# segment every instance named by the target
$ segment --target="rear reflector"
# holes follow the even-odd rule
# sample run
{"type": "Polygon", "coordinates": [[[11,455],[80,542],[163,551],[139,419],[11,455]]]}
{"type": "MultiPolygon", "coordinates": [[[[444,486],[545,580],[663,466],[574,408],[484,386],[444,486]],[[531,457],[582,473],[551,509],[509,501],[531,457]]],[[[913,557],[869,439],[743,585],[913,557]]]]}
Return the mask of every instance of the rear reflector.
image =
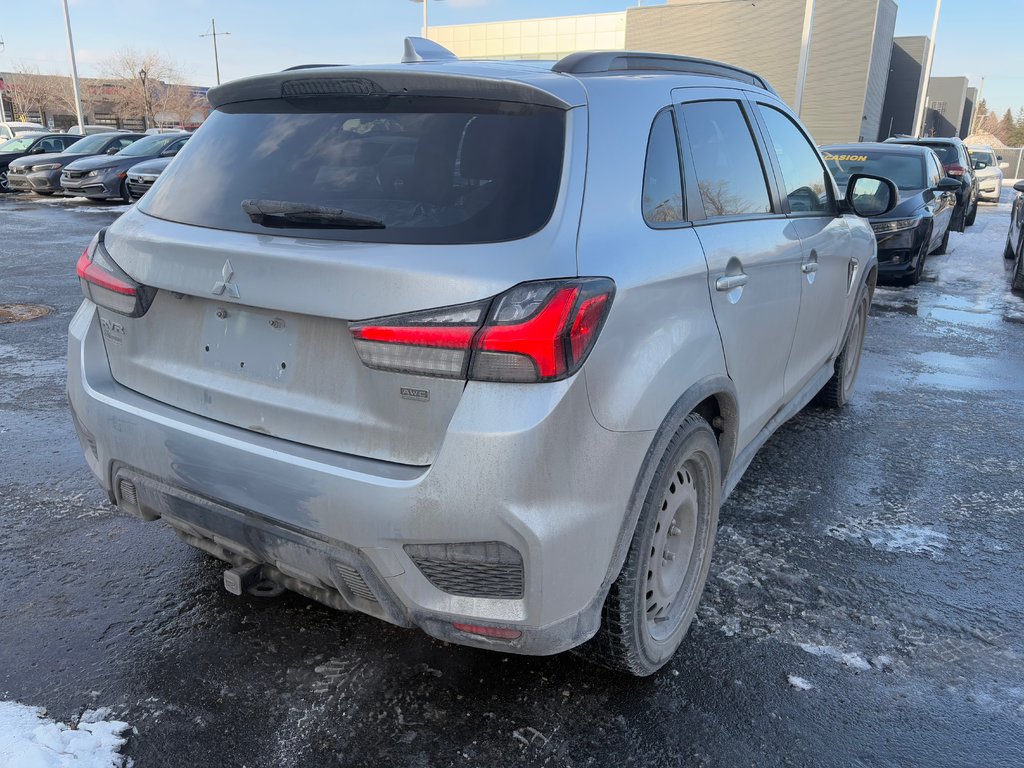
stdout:
{"type": "Polygon", "coordinates": [[[536,382],[562,380],[578,371],[593,346],[606,317],[614,292],[614,284],[605,277],[523,283],[491,300],[349,324],[359,356],[368,367],[383,370],[454,378],[506,382],[536,382]]]}
{"type": "Polygon", "coordinates": [[[126,274],[113,260],[104,247],[103,238],[105,230],[101,230],[92,240],[77,262],[76,269],[84,295],[100,306],[130,317],[139,317],[148,310],[156,291],[138,283],[126,274]]]}
{"type": "Polygon", "coordinates": [[[520,638],[522,634],[521,630],[456,623],[453,623],[452,626],[459,631],[495,639],[510,640],[514,640],[520,638]]]}

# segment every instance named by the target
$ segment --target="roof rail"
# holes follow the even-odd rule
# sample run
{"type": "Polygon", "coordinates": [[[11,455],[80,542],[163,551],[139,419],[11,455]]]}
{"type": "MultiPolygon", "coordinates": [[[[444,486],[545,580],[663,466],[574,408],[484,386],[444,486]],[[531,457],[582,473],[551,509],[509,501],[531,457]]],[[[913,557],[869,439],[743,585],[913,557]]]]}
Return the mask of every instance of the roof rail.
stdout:
{"type": "Polygon", "coordinates": [[[552,71],[569,74],[591,74],[639,70],[648,71],[666,71],[693,74],[702,74],[732,79],[763,88],[771,92],[776,93],[766,80],[751,72],[728,64],[704,59],[670,54],[628,51],[584,51],[570,54],[559,61],[552,67],[552,71]]]}
{"type": "Polygon", "coordinates": [[[300,70],[314,68],[322,68],[344,66],[346,65],[332,64],[302,64],[300,65],[295,65],[284,69],[285,72],[290,71],[300,70]]]}
{"type": "Polygon", "coordinates": [[[457,56],[451,51],[437,43],[426,38],[410,36],[404,39],[404,54],[402,58],[402,63],[408,63],[457,60],[457,56]]]}

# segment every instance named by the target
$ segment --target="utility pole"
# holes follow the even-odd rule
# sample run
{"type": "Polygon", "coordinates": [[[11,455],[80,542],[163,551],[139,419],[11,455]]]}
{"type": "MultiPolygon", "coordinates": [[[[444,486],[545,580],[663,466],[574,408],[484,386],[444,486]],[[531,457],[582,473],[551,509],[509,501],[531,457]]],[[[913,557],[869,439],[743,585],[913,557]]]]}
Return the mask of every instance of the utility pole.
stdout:
{"type": "Polygon", "coordinates": [[[215,19],[211,19],[211,24],[212,32],[200,35],[200,37],[212,37],[213,41],[213,47],[215,60],[216,76],[217,85],[221,84],[219,65],[219,59],[217,39],[218,36],[223,36],[230,35],[230,32],[222,32],[218,33],[216,29],[215,19]]]}
{"type": "Polygon", "coordinates": [[[927,95],[935,49],[935,44],[942,0],[936,0],[935,8],[928,55],[922,78],[917,106],[915,114],[913,135],[920,139],[926,114],[927,100],[927,95]]]}
{"type": "Polygon", "coordinates": [[[85,135],[85,122],[81,100],[79,79],[73,41],[72,31],[67,0],[63,0],[63,8],[66,25],[71,67],[72,81],[75,100],[78,123],[82,135],[85,135]]]}
{"type": "Polygon", "coordinates": [[[427,7],[429,0],[410,0],[415,3],[423,3],[423,18],[422,37],[428,40],[428,31],[429,27],[428,22],[428,7],[427,7]]]}
{"type": "Polygon", "coordinates": [[[794,110],[798,116],[800,116],[808,68],[811,43],[815,0],[806,0],[801,42],[801,46],[796,87],[794,110]]]}

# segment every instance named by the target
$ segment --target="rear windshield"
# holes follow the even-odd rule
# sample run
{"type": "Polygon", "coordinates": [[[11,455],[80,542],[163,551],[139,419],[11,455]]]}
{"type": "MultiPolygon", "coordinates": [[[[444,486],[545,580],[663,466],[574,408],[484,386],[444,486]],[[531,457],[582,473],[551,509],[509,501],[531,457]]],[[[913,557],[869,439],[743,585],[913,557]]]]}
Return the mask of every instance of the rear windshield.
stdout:
{"type": "Polygon", "coordinates": [[[216,109],[163,175],[160,184],[143,198],[140,209],[151,216],[192,225],[261,234],[289,234],[320,239],[404,243],[456,244],[505,241],[524,237],[541,229],[552,215],[560,185],[566,114],[560,109],[502,102],[446,98],[381,97],[343,100],[271,100],[247,102],[216,109]],[[381,222],[381,228],[337,228],[294,225],[285,231],[253,222],[241,206],[248,200],[263,200],[328,208],[381,222]]]}
{"type": "Polygon", "coordinates": [[[879,176],[890,179],[900,190],[917,190],[927,187],[924,155],[918,150],[908,152],[849,150],[830,150],[826,148],[821,151],[827,164],[840,188],[844,188],[852,174],[859,173],[879,176]]]}
{"type": "Polygon", "coordinates": [[[922,143],[921,146],[925,146],[933,150],[938,156],[943,165],[959,164],[959,157],[957,149],[955,145],[944,143],[922,143]]]}

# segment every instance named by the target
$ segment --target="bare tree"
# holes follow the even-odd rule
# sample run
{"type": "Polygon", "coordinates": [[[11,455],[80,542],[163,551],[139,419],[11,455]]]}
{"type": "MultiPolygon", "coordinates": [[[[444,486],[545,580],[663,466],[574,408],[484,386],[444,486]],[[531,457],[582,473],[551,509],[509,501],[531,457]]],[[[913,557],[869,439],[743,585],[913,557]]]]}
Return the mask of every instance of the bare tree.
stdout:
{"type": "Polygon", "coordinates": [[[12,103],[15,119],[20,120],[27,120],[38,117],[40,122],[45,122],[45,110],[47,98],[47,91],[38,67],[21,64],[10,77],[5,80],[5,94],[12,103]]]}
{"type": "Polygon", "coordinates": [[[115,82],[114,110],[123,119],[143,118],[147,126],[155,126],[158,103],[167,85],[180,82],[181,78],[176,66],[160,54],[152,51],[146,52],[124,49],[105,61],[103,68],[106,75],[115,82]]]}
{"type": "MultiPolygon", "coordinates": [[[[75,116],[77,112],[73,83],[69,76],[53,74],[43,76],[43,85],[46,95],[45,100],[48,105],[62,114],[75,116]]],[[[89,113],[97,102],[95,87],[86,80],[80,80],[80,95],[84,114],[89,113]]]]}
{"type": "Polygon", "coordinates": [[[202,99],[197,96],[193,88],[183,85],[170,84],[157,91],[154,103],[155,114],[159,121],[166,123],[172,122],[181,128],[193,122],[193,115],[202,107],[202,99]]]}

